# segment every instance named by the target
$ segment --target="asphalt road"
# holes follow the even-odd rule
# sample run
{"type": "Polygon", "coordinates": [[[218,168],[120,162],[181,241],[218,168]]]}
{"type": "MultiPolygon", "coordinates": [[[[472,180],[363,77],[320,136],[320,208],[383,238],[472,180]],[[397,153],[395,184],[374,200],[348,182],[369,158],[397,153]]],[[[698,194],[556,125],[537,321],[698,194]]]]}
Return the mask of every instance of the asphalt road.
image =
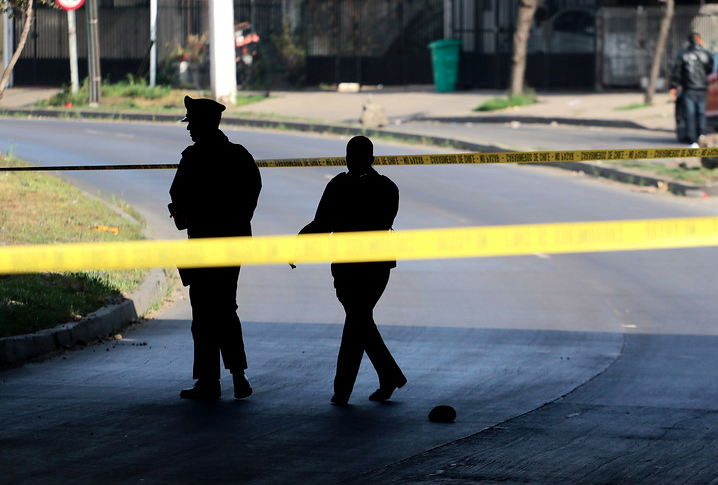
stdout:
{"type": "MultiPolygon", "coordinates": [[[[178,399],[178,390],[190,385],[192,347],[187,299],[182,299],[118,342],[104,343],[0,374],[0,463],[4,483],[480,483],[711,483],[718,475],[714,461],[718,428],[717,340],[716,251],[703,249],[411,262],[401,261],[375,314],[387,342],[410,381],[387,405],[365,399],[378,385],[369,364],[363,367],[348,409],[328,404],[343,312],[334,297],[328,267],[321,265],[243,268],[240,283],[240,308],[255,394],[245,401],[232,401],[229,374],[221,379],[229,394],[217,403],[199,404],[178,399]],[[455,424],[441,426],[425,418],[436,404],[452,404],[459,414],[455,424]]],[[[648,194],[554,169],[520,166],[382,167],[401,189],[401,206],[395,229],[545,222],[715,215],[716,202],[648,194]]],[[[12,144],[17,155],[40,164],[174,162],[188,138],[179,126],[0,120],[0,151],[12,144]]],[[[263,169],[264,186],[254,224],[256,234],[293,233],[310,219],[325,183],[339,169],[263,169]]],[[[147,217],[156,237],[180,237],[165,214],[170,171],[73,173],[72,179],[93,192],[121,194],[147,217]]],[[[293,134],[228,130],[229,137],[246,145],[259,158],[341,155],[346,140],[293,134]]],[[[420,152],[420,148],[377,143],[377,154],[420,152]]],[[[554,139],[546,128],[546,148],[561,148],[567,132],[554,139]]]]}

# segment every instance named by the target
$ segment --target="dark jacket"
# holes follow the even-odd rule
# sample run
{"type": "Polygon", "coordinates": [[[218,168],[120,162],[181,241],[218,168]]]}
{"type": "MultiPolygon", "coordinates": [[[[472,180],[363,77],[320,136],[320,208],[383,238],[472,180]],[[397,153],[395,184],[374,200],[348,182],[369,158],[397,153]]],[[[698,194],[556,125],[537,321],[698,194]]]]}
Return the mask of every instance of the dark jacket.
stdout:
{"type": "MultiPolygon", "coordinates": [[[[345,172],[334,177],[327,185],[319,203],[314,220],[301,230],[299,234],[365,231],[390,231],[398,211],[399,201],[399,192],[397,186],[387,177],[370,168],[365,175],[357,175],[345,172]]],[[[397,266],[395,261],[373,263],[332,263],[332,273],[335,277],[359,266],[365,268],[389,268],[397,266]]]]}
{"type": "Polygon", "coordinates": [[[687,48],[680,52],[673,67],[671,75],[671,89],[682,87],[683,90],[692,91],[706,91],[708,87],[708,82],[707,77],[713,70],[713,56],[699,44],[692,43],[687,48]]]}
{"type": "Polygon", "coordinates": [[[242,145],[231,143],[222,131],[218,130],[213,138],[195,143],[184,150],[170,190],[173,210],[187,219],[188,238],[251,236],[251,221],[258,199],[262,184],[258,168],[252,156],[242,145]]]}

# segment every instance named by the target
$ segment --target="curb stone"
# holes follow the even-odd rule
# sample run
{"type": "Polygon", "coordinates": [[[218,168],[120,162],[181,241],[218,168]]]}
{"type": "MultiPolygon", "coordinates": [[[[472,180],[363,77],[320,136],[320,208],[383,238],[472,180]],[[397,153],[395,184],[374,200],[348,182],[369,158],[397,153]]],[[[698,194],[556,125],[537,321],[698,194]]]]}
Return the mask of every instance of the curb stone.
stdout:
{"type": "Polygon", "coordinates": [[[0,365],[10,366],[22,363],[30,359],[44,355],[54,351],[68,349],[78,345],[85,345],[116,333],[149,311],[150,307],[163,298],[169,283],[169,276],[164,269],[151,269],[147,278],[138,288],[120,303],[106,306],[90,314],[84,320],[65,324],[30,334],[0,338],[0,365]]]}

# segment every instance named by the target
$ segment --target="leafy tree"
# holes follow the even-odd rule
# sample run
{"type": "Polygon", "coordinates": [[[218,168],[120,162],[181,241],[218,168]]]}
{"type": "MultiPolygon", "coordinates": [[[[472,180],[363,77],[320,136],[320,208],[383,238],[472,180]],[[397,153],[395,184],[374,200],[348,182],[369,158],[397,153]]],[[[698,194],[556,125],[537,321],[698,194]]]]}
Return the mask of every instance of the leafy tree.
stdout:
{"type": "MultiPolygon", "coordinates": [[[[2,99],[11,74],[25,46],[32,23],[34,15],[34,6],[35,0],[0,0],[0,13],[2,13],[10,11],[14,13],[21,11],[25,18],[22,33],[15,51],[0,80],[0,99],[2,99]]],[[[39,3],[50,4],[58,8],[51,0],[37,0],[39,3]]]]}
{"type": "Polygon", "coordinates": [[[524,89],[524,79],[526,66],[527,50],[527,44],[533,19],[538,6],[544,1],[542,0],[520,0],[518,8],[516,30],[513,37],[513,49],[510,94],[514,96],[522,94],[524,89]]]}
{"type": "Polygon", "coordinates": [[[662,20],[653,60],[650,76],[644,99],[644,103],[649,105],[653,103],[653,97],[655,93],[656,84],[660,69],[660,65],[671,24],[674,12],[674,0],[659,0],[666,3],[666,8],[662,20]]]}

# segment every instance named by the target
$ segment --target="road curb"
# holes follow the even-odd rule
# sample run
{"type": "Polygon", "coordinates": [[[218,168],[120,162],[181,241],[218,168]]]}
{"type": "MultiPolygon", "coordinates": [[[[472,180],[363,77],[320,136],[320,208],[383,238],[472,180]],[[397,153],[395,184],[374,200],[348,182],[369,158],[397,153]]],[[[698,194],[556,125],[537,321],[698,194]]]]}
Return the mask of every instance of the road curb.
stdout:
{"type": "Polygon", "coordinates": [[[78,345],[86,345],[117,333],[149,311],[152,306],[164,297],[170,283],[170,277],[164,269],[152,269],[144,282],[138,288],[119,303],[103,307],[89,315],[81,321],[68,323],[34,333],[4,338],[0,338],[0,366],[13,366],[58,350],[69,349],[78,345]]]}
{"type": "Polygon", "coordinates": [[[421,121],[445,123],[506,123],[517,122],[527,124],[545,124],[549,125],[553,124],[578,126],[613,128],[631,129],[635,129],[673,133],[673,130],[658,128],[651,128],[636,122],[627,120],[605,119],[554,117],[549,117],[518,115],[477,115],[475,116],[447,117],[421,117],[413,118],[408,121],[421,121]]]}
{"type": "MultiPolygon", "coordinates": [[[[227,116],[222,119],[223,125],[265,129],[282,130],[351,136],[362,135],[373,137],[389,137],[402,141],[450,147],[473,152],[506,152],[511,150],[495,145],[479,144],[453,138],[397,132],[385,129],[326,123],[301,122],[227,116]]],[[[666,185],[669,191],[677,195],[700,197],[718,196],[718,186],[699,186],[664,180],[659,178],[583,162],[563,162],[554,164],[546,163],[541,165],[581,172],[622,182],[643,185],[661,186],[666,185]]],[[[550,124],[554,122],[575,125],[642,129],[648,131],[672,131],[648,128],[635,122],[623,120],[579,119],[526,116],[488,115],[482,116],[448,117],[426,117],[414,118],[409,121],[430,121],[448,123],[460,123],[483,122],[501,123],[515,121],[529,123],[550,124]]],[[[20,115],[55,118],[82,119],[106,119],[120,121],[179,122],[179,115],[140,113],[115,112],[91,110],[70,111],[65,110],[25,108],[23,109],[0,109],[0,115],[20,115]]]]}

